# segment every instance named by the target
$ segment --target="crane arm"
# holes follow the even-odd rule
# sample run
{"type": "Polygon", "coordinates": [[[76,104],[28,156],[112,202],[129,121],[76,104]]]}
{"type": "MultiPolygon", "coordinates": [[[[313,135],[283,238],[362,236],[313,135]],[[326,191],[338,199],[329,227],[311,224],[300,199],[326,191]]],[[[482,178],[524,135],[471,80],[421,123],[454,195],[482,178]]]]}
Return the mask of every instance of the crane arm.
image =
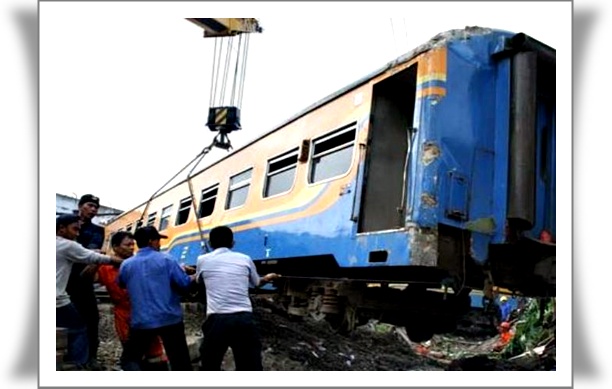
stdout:
{"type": "Polygon", "coordinates": [[[262,29],[256,19],[252,18],[185,18],[189,21],[204,29],[204,37],[216,37],[233,36],[242,33],[262,32],[262,29]]]}

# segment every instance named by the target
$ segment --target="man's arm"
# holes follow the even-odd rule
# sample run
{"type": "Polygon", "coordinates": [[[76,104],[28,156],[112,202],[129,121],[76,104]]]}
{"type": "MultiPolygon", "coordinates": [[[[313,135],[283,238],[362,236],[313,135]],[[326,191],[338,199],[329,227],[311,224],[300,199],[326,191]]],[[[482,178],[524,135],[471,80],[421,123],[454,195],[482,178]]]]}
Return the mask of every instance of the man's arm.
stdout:
{"type": "Polygon", "coordinates": [[[280,275],[273,273],[269,273],[262,277],[259,277],[256,267],[253,261],[250,258],[249,263],[249,270],[250,272],[249,277],[249,281],[250,287],[258,287],[275,279],[280,277],[280,275]]]}
{"type": "Polygon", "coordinates": [[[195,279],[195,275],[188,276],[178,263],[178,262],[171,258],[168,258],[169,267],[170,267],[169,271],[171,278],[172,283],[176,285],[181,289],[186,290],[194,279],[195,279]]]}
{"type": "Polygon", "coordinates": [[[203,278],[201,281],[201,276],[204,260],[202,257],[198,257],[195,273],[195,279],[197,283],[203,282],[203,278]]]}
{"type": "Polygon", "coordinates": [[[282,277],[278,274],[274,273],[269,273],[262,277],[260,277],[260,281],[259,286],[260,286],[273,280],[282,277]]]}
{"type": "Polygon", "coordinates": [[[249,287],[254,288],[260,286],[261,282],[260,278],[255,265],[251,258],[248,259],[249,273],[249,287]]]}
{"type": "Polygon", "coordinates": [[[66,255],[69,260],[73,262],[81,263],[94,264],[100,264],[120,262],[120,260],[110,256],[101,254],[85,248],[77,242],[71,241],[69,245],[66,250],[66,255]]]}
{"type": "Polygon", "coordinates": [[[86,278],[90,279],[94,282],[97,282],[98,278],[98,274],[99,266],[98,264],[91,264],[86,266],[80,274],[80,276],[86,278]]]}

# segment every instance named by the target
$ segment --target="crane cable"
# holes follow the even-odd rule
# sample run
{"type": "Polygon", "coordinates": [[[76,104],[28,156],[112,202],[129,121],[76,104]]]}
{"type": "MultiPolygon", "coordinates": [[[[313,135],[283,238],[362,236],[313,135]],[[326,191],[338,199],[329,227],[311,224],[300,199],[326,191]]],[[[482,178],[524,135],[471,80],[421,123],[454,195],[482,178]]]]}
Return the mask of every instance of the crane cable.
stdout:
{"type": "Polygon", "coordinates": [[[215,41],[213,59],[213,64],[211,78],[211,83],[210,104],[212,107],[225,105],[241,107],[249,45],[249,34],[237,34],[238,40],[237,46],[233,43],[236,36],[222,37],[215,41]],[[232,70],[229,66],[233,67],[233,76],[231,76],[232,70]],[[231,88],[228,84],[231,79],[231,88]]]}
{"type": "MultiPolygon", "coordinates": [[[[220,38],[220,40],[215,39],[211,79],[210,102],[211,106],[220,106],[224,103],[230,69],[230,63],[232,59],[234,47],[233,42],[234,36],[220,38]],[[226,40],[227,42],[224,54],[224,44],[226,40]],[[225,57],[222,66],[222,59],[225,54],[225,57]],[[223,71],[220,70],[223,65],[223,71]]],[[[155,196],[171,182],[182,172],[196,161],[187,176],[187,181],[190,192],[191,200],[201,240],[202,247],[209,251],[205,241],[204,236],[199,220],[196,203],[196,199],[192,183],[193,173],[202,160],[214,147],[218,146],[225,149],[232,148],[226,132],[220,131],[215,137],[210,145],[206,146],[202,151],[153,194],[148,200],[142,213],[137,222],[137,226],[142,224],[151,202],[155,196]]],[[[245,80],[246,66],[249,44],[249,35],[246,34],[243,45],[243,34],[239,34],[238,48],[235,52],[235,57],[236,61],[234,71],[229,105],[240,107],[242,103],[244,79],[245,80]]]]}
{"type": "Polygon", "coordinates": [[[227,134],[219,133],[213,140],[211,144],[207,146],[186,165],[152,195],[147,202],[137,224],[141,225],[151,202],[156,195],[171,182],[182,172],[194,162],[197,160],[189,172],[187,178],[192,204],[201,241],[201,247],[205,249],[206,252],[209,251],[208,247],[205,241],[203,232],[200,223],[197,211],[196,203],[196,199],[191,179],[193,178],[193,173],[204,157],[216,146],[221,142],[224,142],[227,134]]]}
{"type": "Polygon", "coordinates": [[[198,228],[199,233],[201,242],[200,243],[201,247],[199,248],[204,248],[205,253],[209,251],[208,247],[206,243],[200,222],[200,218],[197,210],[195,193],[194,193],[192,181],[192,175],[194,171],[204,157],[217,143],[217,137],[215,137],[212,143],[203,150],[200,156],[198,161],[194,165],[188,174],[187,181],[190,192],[192,202],[192,206],[196,220],[196,224],[198,228]]]}
{"type": "Polygon", "coordinates": [[[154,197],[171,182],[182,172],[197,159],[203,154],[205,149],[201,152],[193,159],[178,172],[170,179],[163,185],[151,195],[152,196],[148,199],[140,218],[138,219],[138,223],[142,222],[143,219],[146,214],[150,204],[154,197]]]}

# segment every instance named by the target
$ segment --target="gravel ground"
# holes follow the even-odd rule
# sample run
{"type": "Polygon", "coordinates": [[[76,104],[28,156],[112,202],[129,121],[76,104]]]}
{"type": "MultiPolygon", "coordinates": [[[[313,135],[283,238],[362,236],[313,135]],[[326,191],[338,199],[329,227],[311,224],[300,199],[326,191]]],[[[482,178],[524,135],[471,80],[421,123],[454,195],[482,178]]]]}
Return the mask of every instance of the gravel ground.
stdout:
{"type": "MultiPolygon", "coordinates": [[[[498,339],[493,326],[477,312],[471,315],[454,334],[436,335],[429,343],[415,344],[406,340],[401,331],[389,325],[370,323],[345,336],[334,333],[325,322],[316,322],[308,318],[295,322],[282,313],[272,301],[263,297],[256,297],[254,301],[254,311],[262,338],[264,370],[272,371],[309,370],[325,371],[354,370],[386,370],[424,370],[428,371],[443,370],[526,370],[520,365],[490,357],[498,339]]],[[[101,308],[99,360],[106,370],[118,370],[118,361],[121,351],[121,346],[114,331],[112,312],[109,305],[103,304],[101,308]]],[[[202,312],[195,312],[192,303],[185,311],[184,319],[187,336],[201,336],[201,326],[204,316],[202,312]]],[[[228,350],[222,366],[222,370],[235,370],[231,350],[228,350]]]]}

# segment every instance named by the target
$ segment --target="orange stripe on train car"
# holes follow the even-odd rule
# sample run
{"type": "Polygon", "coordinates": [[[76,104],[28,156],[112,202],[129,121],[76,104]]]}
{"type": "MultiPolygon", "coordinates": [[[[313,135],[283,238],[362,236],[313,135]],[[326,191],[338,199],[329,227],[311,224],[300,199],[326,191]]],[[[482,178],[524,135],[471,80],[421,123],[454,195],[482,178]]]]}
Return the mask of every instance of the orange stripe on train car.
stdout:
{"type": "Polygon", "coordinates": [[[446,88],[440,87],[427,87],[429,88],[424,88],[417,91],[416,96],[417,94],[417,98],[427,96],[437,95],[438,96],[445,96],[446,94],[446,88]]]}
{"type": "MultiPolygon", "coordinates": [[[[447,75],[447,51],[446,47],[441,47],[429,51],[423,54],[419,57],[419,61],[417,73],[417,81],[431,75],[435,74],[440,75],[447,75]]],[[[446,78],[444,76],[444,81],[446,78]]]]}
{"type": "MultiPolygon", "coordinates": [[[[271,225],[289,222],[321,213],[335,204],[339,198],[339,190],[346,183],[342,181],[334,182],[328,186],[326,191],[316,203],[309,207],[300,211],[291,213],[238,226],[232,228],[234,232],[239,232],[255,228],[259,228],[271,225]]],[[[178,244],[183,244],[195,241],[200,240],[199,236],[184,237],[178,236],[171,241],[163,248],[171,247],[178,244]]],[[[244,220],[244,217],[226,220],[221,224],[229,225],[244,220]]],[[[184,231],[181,235],[185,235],[198,232],[197,225],[196,228],[191,227],[188,231],[184,231]]],[[[191,221],[188,225],[194,226],[195,222],[191,221]]],[[[269,211],[260,216],[273,213],[269,211]]],[[[247,214],[250,218],[253,215],[247,214]]],[[[207,229],[203,224],[203,229],[207,229]]]]}

